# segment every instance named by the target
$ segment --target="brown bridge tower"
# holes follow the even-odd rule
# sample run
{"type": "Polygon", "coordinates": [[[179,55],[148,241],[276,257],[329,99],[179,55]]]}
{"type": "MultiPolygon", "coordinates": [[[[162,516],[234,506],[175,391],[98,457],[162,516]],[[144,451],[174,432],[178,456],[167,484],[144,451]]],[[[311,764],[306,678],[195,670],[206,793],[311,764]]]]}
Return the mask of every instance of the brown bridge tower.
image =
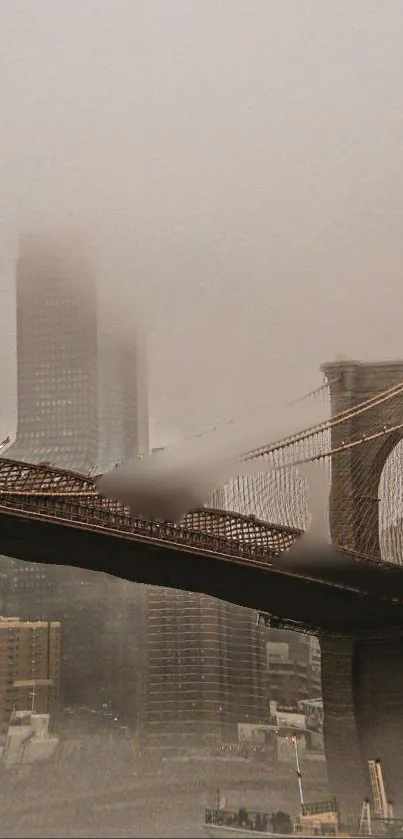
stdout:
{"type": "MultiPolygon", "coordinates": [[[[387,639],[321,638],[322,658],[322,683],[325,718],[324,731],[330,787],[338,797],[344,811],[358,812],[364,798],[370,794],[367,760],[379,758],[382,763],[388,795],[403,806],[403,637],[403,626],[402,636],[387,639]]],[[[329,514],[332,543],[380,557],[379,522],[379,484],[385,462],[398,442],[403,439],[402,430],[345,451],[333,459],[329,514]]],[[[329,384],[332,415],[345,411],[403,382],[403,361],[364,363],[352,361],[337,361],[321,366],[329,384]]],[[[332,429],[331,441],[332,449],[362,437],[370,427],[395,426],[403,422],[403,393],[332,429]]]]}

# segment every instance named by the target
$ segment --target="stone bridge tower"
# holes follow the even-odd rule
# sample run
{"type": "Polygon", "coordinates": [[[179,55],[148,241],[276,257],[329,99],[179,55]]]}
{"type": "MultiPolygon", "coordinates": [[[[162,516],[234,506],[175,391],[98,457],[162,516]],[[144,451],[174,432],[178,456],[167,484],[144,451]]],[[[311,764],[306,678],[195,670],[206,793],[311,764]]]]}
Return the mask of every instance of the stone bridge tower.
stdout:
{"type": "MultiPolygon", "coordinates": [[[[403,431],[399,431],[348,450],[334,458],[332,465],[332,484],[330,500],[330,526],[333,543],[368,554],[380,556],[379,535],[379,483],[384,465],[392,450],[403,437],[403,431]]],[[[332,415],[348,410],[403,382],[403,361],[368,363],[343,361],[325,364],[321,367],[329,383],[332,415]]],[[[332,429],[332,449],[361,438],[372,429],[379,431],[384,426],[393,427],[403,422],[403,393],[375,407],[332,429]]]]}
{"type": "MultiPolygon", "coordinates": [[[[403,638],[357,640],[353,638],[342,639],[322,637],[322,683],[325,717],[324,730],[330,788],[338,797],[343,810],[357,813],[369,791],[368,759],[381,758],[388,795],[403,807],[403,797],[400,780],[403,776],[403,638]]],[[[332,542],[357,551],[380,557],[379,526],[379,482],[385,462],[395,446],[403,437],[401,431],[374,440],[346,451],[333,459],[329,514],[332,542]]],[[[368,363],[340,361],[322,365],[329,384],[332,415],[345,411],[403,382],[403,361],[368,363]]],[[[399,395],[339,426],[332,428],[331,444],[333,449],[350,442],[385,426],[394,427],[403,421],[403,395],[399,395]]]]}

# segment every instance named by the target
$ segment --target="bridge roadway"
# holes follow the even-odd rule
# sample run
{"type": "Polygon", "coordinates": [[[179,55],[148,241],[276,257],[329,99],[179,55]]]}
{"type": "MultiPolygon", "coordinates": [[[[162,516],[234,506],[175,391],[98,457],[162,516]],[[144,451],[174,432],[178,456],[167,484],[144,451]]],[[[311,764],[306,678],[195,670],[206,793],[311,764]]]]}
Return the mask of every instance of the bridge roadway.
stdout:
{"type": "Polygon", "coordinates": [[[28,561],[71,565],[107,573],[137,582],[203,593],[274,616],[285,624],[310,631],[354,637],[368,637],[403,631],[403,568],[338,548],[324,564],[290,568],[286,555],[281,555],[301,537],[301,531],[218,510],[205,509],[187,516],[180,524],[160,523],[131,518],[128,509],[97,495],[92,479],[70,472],[0,459],[0,553],[28,561]]]}

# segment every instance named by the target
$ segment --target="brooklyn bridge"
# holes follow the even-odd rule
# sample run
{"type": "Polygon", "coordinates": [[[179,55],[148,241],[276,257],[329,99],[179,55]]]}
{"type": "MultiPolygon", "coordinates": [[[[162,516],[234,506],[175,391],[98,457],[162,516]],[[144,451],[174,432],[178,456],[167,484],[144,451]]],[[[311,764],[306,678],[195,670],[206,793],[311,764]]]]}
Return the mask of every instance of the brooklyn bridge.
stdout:
{"type": "Polygon", "coordinates": [[[244,459],[264,461],[265,469],[255,478],[238,478],[207,507],[184,517],[178,524],[132,518],[128,509],[99,495],[93,478],[47,466],[16,462],[5,457],[0,460],[0,552],[8,556],[36,562],[63,563],[113,574],[136,582],[201,592],[256,610],[269,624],[317,634],[321,644],[326,749],[330,786],[346,809],[357,808],[367,795],[366,760],[380,757],[391,796],[397,798],[403,770],[403,575],[401,533],[402,477],[396,448],[403,438],[403,362],[367,363],[344,361],[324,365],[325,383],[323,391],[329,397],[330,415],[324,422],[244,455],[244,459]],[[304,560],[296,560],[295,547],[304,543],[307,520],[306,485],[297,468],[303,463],[320,464],[329,489],[330,544],[321,543],[320,554],[307,551],[304,560]],[[388,485],[382,477],[388,458],[392,465],[388,485]]]}

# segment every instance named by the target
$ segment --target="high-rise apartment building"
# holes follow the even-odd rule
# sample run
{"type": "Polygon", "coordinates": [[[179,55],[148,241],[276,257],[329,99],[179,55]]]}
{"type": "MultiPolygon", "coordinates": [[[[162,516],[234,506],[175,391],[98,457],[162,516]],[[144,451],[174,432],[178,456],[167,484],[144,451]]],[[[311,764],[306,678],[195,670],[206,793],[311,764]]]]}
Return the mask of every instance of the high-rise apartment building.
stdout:
{"type": "Polygon", "coordinates": [[[23,621],[60,621],[60,700],[63,707],[76,704],[94,707],[99,705],[99,695],[104,675],[104,662],[102,652],[102,636],[105,619],[105,613],[115,579],[94,572],[68,567],[32,563],[16,560],[3,560],[3,566],[7,567],[9,583],[6,605],[7,614],[18,614],[23,621]]]}
{"type": "MultiPolygon", "coordinates": [[[[215,746],[238,741],[238,723],[267,723],[269,711],[266,692],[265,630],[257,622],[253,611],[200,594],[155,587],[147,587],[146,628],[144,643],[144,662],[141,672],[144,676],[141,695],[141,725],[148,745],[157,748],[192,745],[215,746]]],[[[208,506],[225,507],[226,491],[222,490],[214,494],[208,506]]]]}
{"type": "Polygon", "coordinates": [[[143,700],[145,712],[142,721],[148,745],[153,747],[197,745],[211,746],[237,742],[239,722],[261,723],[267,721],[268,709],[265,692],[264,630],[256,622],[256,615],[249,610],[216,600],[205,595],[154,587],[149,587],[147,594],[146,662],[143,700]]]}
{"type": "Polygon", "coordinates": [[[6,730],[13,711],[34,709],[37,713],[51,713],[56,710],[58,702],[59,684],[60,636],[60,622],[24,622],[17,618],[0,618],[0,726],[2,731],[6,730]]]}

